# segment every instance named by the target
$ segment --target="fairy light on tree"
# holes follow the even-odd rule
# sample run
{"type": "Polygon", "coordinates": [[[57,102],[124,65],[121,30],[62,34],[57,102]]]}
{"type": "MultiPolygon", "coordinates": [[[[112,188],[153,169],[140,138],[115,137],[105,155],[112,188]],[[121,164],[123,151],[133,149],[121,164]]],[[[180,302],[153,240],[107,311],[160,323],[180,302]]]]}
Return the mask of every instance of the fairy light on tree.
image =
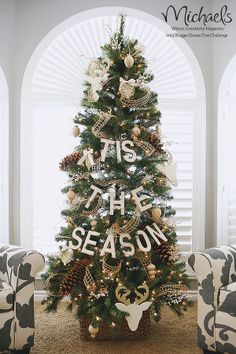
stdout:
{"type": "Polygon", "coordinates": [[[67,226],[62,228],[56,240],[64,243],[56,256],[50,257],[48,272],[43,275],[48,289],[48,296],[43,302],[47,304],[47,311],[55,311],[60,301],[65,295],[70,296],[70,306],[77,306],[78,318],[88,318],[90,322],[87,328],[93,339],[100,335],[103,323],[107,324],[113,334],[122,329],[121,320],[126,321],[130,331],[137,332],[146,311],[159,321],[161,304],[166,303],[179,314],[186,309],[187,300],[185,267],[179,260],[175,227],[172,219],[175,212],[171,206],[171,184],[176,185],[175,165],[169,152],[165,149],[160,131],[161,113],[157,108],[157,94],[149,89],[148,84],[154,77],[148,71],[142,47],[137,40],[129,39],[124,36],[125,17],[121,15],[119,29],[102,48],[102,56],[91,60],[88,65],[87,76],[82,103],[83,109],[74,119],[73,135],[80,138],[80,145],[75,147],[74,152],[61,160],[60,169],[68,174],[69,184],[62,191],[67,194],[68,206],[61,212],[67,221],[67,226]]]}

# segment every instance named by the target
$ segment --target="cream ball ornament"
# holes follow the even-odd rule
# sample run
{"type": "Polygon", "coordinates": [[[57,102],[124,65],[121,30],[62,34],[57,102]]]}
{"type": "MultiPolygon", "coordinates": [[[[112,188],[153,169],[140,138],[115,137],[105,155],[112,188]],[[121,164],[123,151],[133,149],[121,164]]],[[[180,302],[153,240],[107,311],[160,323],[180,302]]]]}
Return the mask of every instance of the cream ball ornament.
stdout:
{"type": "Polygon", "coordinates": [[[157,220],[158,222],[161,216],[161,209],[156,207],[157,208],[153,208],[152,211],[152,217],[153,221],[157,222],[157,220]]]}
{"type": "Polygon", "coordinates": [[[92,220],[90,224],[92,226],[96,226],[97,225],[97,221],[96,220],[92,220]]]}
{"type": "Polygon", "coordinates": [[[80,130],[78,126],[76,125],[75,125],[72,130],[72,133],[74,137],[76,137],[80,135],[80,130]]]}
{"type": "Polygon", "coordinates": [[[150,279],[154,279],[156,275],[156,266],[154,264],[150,263],[147,267],[148,274],[150,278],[150,279]]]}
{"type": "Polygon", "coordinates": [[[73,199],[74,200],[76,196],[76,194],[73,189],[69,189],[69,191],[67,193],[67,197],[70,203],[72,203],[73,199]]]}
{"type": "Polygon", "coordinates": [[[90,224],[92,228],[93,231],[95,229],[97,225],[97,221],[96,220],[92,220],[90,223],[90,224]]]}
{"type": "Polygon", "coordinates": [[[89,333],[90,333],[92,338],[94,339],[96,336],[99,330],[99,327],[93,327],[90,323],[88,330],[89,328],[89,333]]]}
{"type": "Polygon", "coordinates": [[[141,132],[139,127],[136,126],[132,128],[132,134],[136,137],[138,137],[139,136],[141,132]]]}
{"type": "Polygon", "coordinates": [[[127,68],[131,68],[132,67],[134,63],[134,59],[131,54],[128,54],[124,59],[124,63],[127,68]]]}

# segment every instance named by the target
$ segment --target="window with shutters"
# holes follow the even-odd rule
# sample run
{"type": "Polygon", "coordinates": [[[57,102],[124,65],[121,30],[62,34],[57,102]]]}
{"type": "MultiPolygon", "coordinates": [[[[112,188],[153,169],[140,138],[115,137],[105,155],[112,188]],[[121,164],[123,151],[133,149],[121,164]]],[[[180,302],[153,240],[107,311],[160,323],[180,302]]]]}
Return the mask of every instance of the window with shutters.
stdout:
{"type": "MultiPolygon", "coordinates": [[[[73,115],[77,112],[82,94],[82,84],[85,79],[85,73],[89,58],[99,57],[100,46],[108,40],[109,34],[117,25],[117,15],[119,11],[115,8],[105,8],[102,13],[99,8],[96,16],[89,14],[87,19],[79,20],[53,39],[50,44],[43,48],[38,58],[33,57],[34,62],[24,80],[22,98],[22,123],[22,172],[22,191],[21,224],[22,243],[48,253],[58,248],[53,236],[58,232],[63,222],[60,213],[65,202],[64,197],[60,192],[66,177],[58,168],[58,162],[77,144],[71,134],[73,115]],[[103,15],[107,11],[108,15],[103,15]]],[[[136,10],[128,9],[126,32],[129,37],[137,38],[145,47],[145,55],[149,62],[150,70],[156,76],[151,88],[158,93],[160,110],[162,114],[162,132],[177,164],[178,186],[174,188],[174,196],[173,205],[176,209],[177,231],[180,249],[183,254],[188,255],[192,250],[204,247],[204,183],[205,106],[204,85],[199,66],[192,52],[183,40],[175,40],[165,36],[168,25],[152,16],[136,10]]]]}
{"type": "Polygon", "coordinates": [[[235,158],[236,144],[235,134],[236,128],[236,59],[236,55],[229,64],[223,75],[219,91],[219,106],[218,141],[218,244],[236,244],[236,167],[234,162],[235,158]]]}
{"type": "Polygon", "coordinates": [[[9,234],[8,201],[8,93],[7,82],[0,66],[0,243],[7,243],[9,240],[9,234]]]}

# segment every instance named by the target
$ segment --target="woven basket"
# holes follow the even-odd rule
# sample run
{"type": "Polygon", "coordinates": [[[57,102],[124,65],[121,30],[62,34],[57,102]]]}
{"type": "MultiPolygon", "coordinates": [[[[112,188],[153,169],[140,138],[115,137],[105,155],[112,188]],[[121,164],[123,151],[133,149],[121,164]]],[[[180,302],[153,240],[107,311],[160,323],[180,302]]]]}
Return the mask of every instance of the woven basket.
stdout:
{"type": "Polygon", "coordinates": [[[145,311],[139,323],[138,329],[135,331],[131,331],[128,326],[126,319],[125,319],[119,324],[116,325],[118,330],[116,335],[112,335],[108,326],[105,322],[99,327],[99,331],[94,339],[92,339],[90,334],[88,330],[90,323],[90,318],[84,318],[80,319],[80,336],[82,340],[91,341],[98,341],[107,340],[111,341],[116,340],[143,340],[149,337],[150,331],[150,311],[145,311]]]}

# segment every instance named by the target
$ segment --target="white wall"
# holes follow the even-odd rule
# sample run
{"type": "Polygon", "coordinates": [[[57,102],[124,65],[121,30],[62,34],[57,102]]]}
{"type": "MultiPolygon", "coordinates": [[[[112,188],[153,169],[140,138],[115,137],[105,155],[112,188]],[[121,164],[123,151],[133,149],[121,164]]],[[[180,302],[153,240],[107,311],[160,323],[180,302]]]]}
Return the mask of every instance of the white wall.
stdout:
{"type": "Polygon", "coordinates": [[[9,85],[10,83],[12,71],[12,61],[13,57],[12,55],[12,51],[14,44],[14,14],[15,10],[14,4],[14,0],[0,0],[0,65],[3,70],[9,85]]]}
{"type": "MultiPolygon", "coordinates": [[[[0,148],[1,159],[3,162],[3,169],[0,178],[0,183],[3,187],[0,200],[0,211],[2,219],[0,223],[0,237],[3,243],[8,241],[8,225],[9,209],[8,204],[9,200],[8,189],[8,178],[9,174],[8,167],[8,158],[7,154],[9,149],[8,136],[9,123],[13,123],[8,121],[9,117],[9,105],[8,88],[11,89],[12,79],[12,73],[13,67],[12,63],[13,59],[14,33],[14,0],[4,1],[5,0],[0,0],[0,82],[0,109],[1,113],[0,132],[0,145],[3,144],[3,149],[0,148]]],[[[11,94],[10,99],[12,103],[12,95],[11,94]]]]}
{"type": "MultiPolygon", "coordinates": [[[[213,104],[212,126],[212,137],[213,135],[211,150],[211,156],[213,169],[214,183],[212,193],[214,197],[214,203],[216,206],[217,190],[217,166],[217,157],[217,141],[218,129],[217,131],[218,123],[218,102],[219,88],[222,77],[225,70],[231,60],[236,54],[235,38],[236,32],[236,2],[234,1],[227,0],[223,2],[228,6],[230,11],[233,15],[233,20],[231,24],[227,26],[225,31],[228,35],[227,40],[213,40],[213,75],[212,79],[213,97],[212,106],[213,104]]],[[[214,12],[222,6],[222,2],[219,0],[214,0],[214,12]]],[[[214,219],[215,235],[217,234],[216,226],[217,228],[216,209],[214,215],[215,217],[214,219]]]]}
{"type": "MultiPolygon", "coordinates": [[[[95,0],[88,0],[83,2],[76,0],[15,0],[15,40],[14,51],[15,55],[14,72],[14,110],[13,114],[14,128],[11,132],[10,137],[14,154],[11,163],[13,180],[11,192],[11,238],[12,242],[19,243],[19,194],[20,186],[19,182],[20,170],[19,158],[20,138],[20,91],[22,80],[26,66],[34,50],[47,33],[64,20],[77,13],[88,9],[100,6],[121,6],[135,8],[149,13],[162,19],[161,11],[171,4],[179,7],[187,4],[192,11],[198,10],[203,4],[205,11],[210,11],[214,5],[216,9],[224,3],[219,0],[196,1],[190,0],[176,0],[172,1],[160,0],[150,0],[146,2],[139,0],[100,0],[99,3],[95,0]]],[[[216,97],[216,87],[218,87],[219,79],[225,64],[229,61],[233,54],[234,48],[235,37],[231,36],[229,40],[186,39],[192,49],[200,65],[205,79],[207,99],[207,151],[206,172],[207,176],[206,197],[206,245],[211,246],[215,243],[216,227],[216,114],[213,110],[213,96],[216,97]],[[213,67],[213,57],[216,62],[213,67]],[[222,50],[222,40],[224,48],[226,50],[222,50]],[[215,88],[212,87],[214,82],[215,88]]],[[[7,12],[6,8],[11,5],[11,19],[14,15],[14,9],[11,1],[0,0],[0,13],[7,12]]],[[[232,8],[232,12],[236,13],[236,4],[229,0],[229,7],[232,8]]],[[[229,25],[230,29],[236,27],[236,19],[234,19],[233,25],[229,25]]],[[[7,68],[7,58],[2,60],[7,68]]]]}

